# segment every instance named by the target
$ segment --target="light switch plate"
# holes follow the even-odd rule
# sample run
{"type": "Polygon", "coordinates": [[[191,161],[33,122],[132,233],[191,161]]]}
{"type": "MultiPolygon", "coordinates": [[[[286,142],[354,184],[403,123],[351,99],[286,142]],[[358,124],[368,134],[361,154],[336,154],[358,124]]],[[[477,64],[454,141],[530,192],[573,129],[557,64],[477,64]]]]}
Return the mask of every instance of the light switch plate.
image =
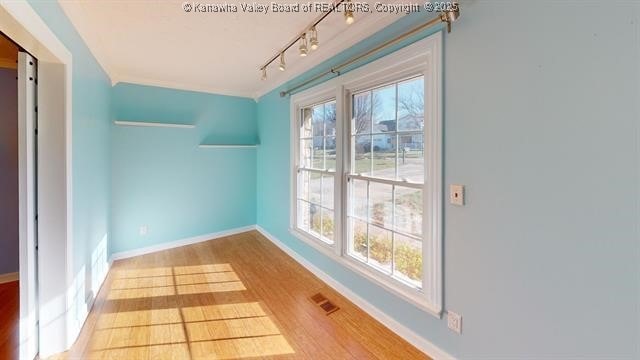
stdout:
{"type": "Polygon", "coordinates": [[[462,320],[461,315],[451,311],[447,311],[447,316],[448,328],[455,332],[459,334],[461,334],[461,325],[462,320]]]}
{"type": "Polygon", "coordinates": [[[450,203],[454,205],[463,206],[464,204],[464,187],[463,185],[451,184],[450,187],[450,203]]]}
{"type": "Polygon", "coordinates": [[[141,225],[139,229],[139,235],[142,236],[146,236],[148,233],[148,226],[146,225],[141,225]]]}

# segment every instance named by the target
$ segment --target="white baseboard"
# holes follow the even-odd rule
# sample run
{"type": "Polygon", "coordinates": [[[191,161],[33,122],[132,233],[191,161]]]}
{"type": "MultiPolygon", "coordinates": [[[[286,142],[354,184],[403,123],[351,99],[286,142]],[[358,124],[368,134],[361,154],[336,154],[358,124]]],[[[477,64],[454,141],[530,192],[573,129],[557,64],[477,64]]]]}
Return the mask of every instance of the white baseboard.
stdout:
{"type": "Polygon", "coordinates": [[[258,231],[287,254],[308,270],[359,307],[381,323],[413,345],[434,359],[455,359],[455,357],[449,354],[429,341],[417,334],[388,315],[364,299],[311,263],[305,259],[263,228],[256,224],[256,230],[258,231]]]}
{"type": "Polygon", "coordinates": [[[223,231],[201,235],[169,242],[142,248],[138,249],[120,252],[112,254],[110,259],[111,261],[123,259],[147,254],[160,251],[197,243],[233,235],[257,229],[255,225],[248,225],[250,226],[241,227],[223,231]]]}
{"type": "Polygon", "coordinates": [[[19,273],[17,272],[12,272],[14,273],[10,273],[0,274],[0,284],[16,281],[20,280],[19,279],[19,273]]]}

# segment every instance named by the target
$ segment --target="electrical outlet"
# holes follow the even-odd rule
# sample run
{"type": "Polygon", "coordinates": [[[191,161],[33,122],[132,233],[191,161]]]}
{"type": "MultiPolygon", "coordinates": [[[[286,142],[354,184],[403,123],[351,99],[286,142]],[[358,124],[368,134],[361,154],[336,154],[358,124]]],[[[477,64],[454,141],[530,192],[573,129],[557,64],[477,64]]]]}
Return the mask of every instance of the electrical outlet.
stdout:
{"type": "Polygon", "coordinates": [[[462,185],[451,184],[450,187],[450,203],[454,205],[463,206],[464,204],[464,186],[462,185]]]}
{"type": "Polygon", "coordinates": [[[448,310],[447,315],[448,328],[455,332],[459,334],[461,334],[462,317],[458,314],[448,310]]]}
{"type": "Polygon", "coordinates": [[[139,235],[142,236],[146,236],[148,233],[148,226],[146,225],[141,225],[139,229],[139,235]]]}

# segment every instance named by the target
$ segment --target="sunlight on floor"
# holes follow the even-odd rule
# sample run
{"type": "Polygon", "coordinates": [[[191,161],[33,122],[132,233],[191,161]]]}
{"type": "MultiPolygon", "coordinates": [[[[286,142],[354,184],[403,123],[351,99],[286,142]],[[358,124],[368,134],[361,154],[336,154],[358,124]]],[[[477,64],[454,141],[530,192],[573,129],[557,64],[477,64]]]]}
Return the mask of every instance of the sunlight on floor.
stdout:
{"type": "Polygon", "coordinates": [[[136,270],[122,270],[117,273],[108,296],[108,300],[114,300],[181,295],[235,291],[247,290],[229,264],[206,264],[208,265],[155,268],[136,270]]]}
{"type": "Polygon", "coordinates": [[[229,264],[209,264],[198,266],[167,267],[136,270],[122,270],[114,272],[114,279],[107,297],[110,301],[118,301],[126,309],[128,301],[143,301],[151,307],[153,303],[166,308],[115,312],[101,314],[97,320],[96,329],[92,338],[90,358],[111,359],[147,359],[235,359],[273,355],[294,354],[293,350],[276,325],[258,302],[248,302],[194,306],[172,306],[181,301],[170,298],[175,296],[247,290],[245,286],[229,264]]]}

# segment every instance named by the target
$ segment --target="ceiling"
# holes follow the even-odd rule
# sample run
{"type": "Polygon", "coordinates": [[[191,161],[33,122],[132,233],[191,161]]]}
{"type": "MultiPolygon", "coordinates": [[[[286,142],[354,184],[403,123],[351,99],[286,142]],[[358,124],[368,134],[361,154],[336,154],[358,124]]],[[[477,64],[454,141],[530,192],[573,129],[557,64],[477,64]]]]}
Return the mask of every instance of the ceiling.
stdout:
{"type": "MultiPolygon", "coordinates": [[[[375,12],[355,14],[356,23],[347,26],[342,13],[329,15],[318,27],[320,47],[305,58],[298,57],[296,45],[286,53],[287,71],[281,73],[277,68],[277,61],[269,68],[267,81],[261,81],[259,69],[263,64],[318,16],[320,12],[296,13],[248,13],[241,10],[242,1],[228,0],[226,4],[237,4],[238,13],[222,13],[184,12],[183,7],[184,1],[124,0],[58,0],[67,15],[111,79],[112,83],[125,82],[256,98],[309,69],[400,18],[402,15],[375,12]]],[[[223,0],[210,0],[207,4],[225,4],[223,0]]],[[[256,2],[269,5],[271,1],[259,0],[256,2]]],[[[366,1],[373,7],[374,1],[366,1]]]]}

